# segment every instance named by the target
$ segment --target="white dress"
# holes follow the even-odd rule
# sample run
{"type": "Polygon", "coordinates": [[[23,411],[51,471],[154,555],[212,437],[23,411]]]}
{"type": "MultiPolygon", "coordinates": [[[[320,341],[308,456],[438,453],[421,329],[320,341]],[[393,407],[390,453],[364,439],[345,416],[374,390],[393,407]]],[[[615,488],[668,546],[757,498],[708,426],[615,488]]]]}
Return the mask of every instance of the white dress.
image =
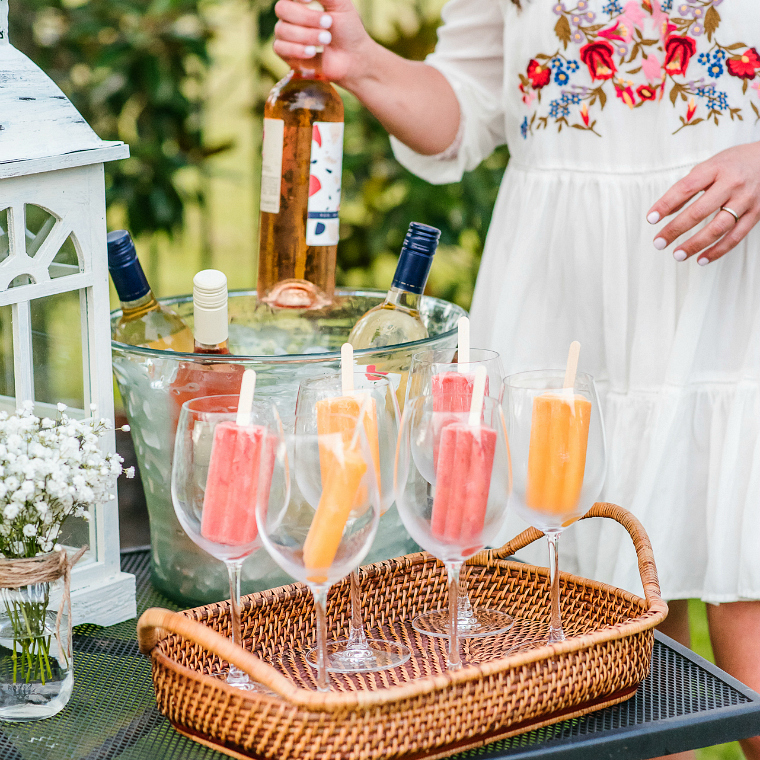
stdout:
{"type": "MultiPolygon", "coordinates": [[[[437,49],[427,60],[447,77],[458,96],[463,116],[457,144],[439,157],[420,156],[394,140],[397,158],[415,173],[434,183],[456,182],[501,143],[508,143],[511,157],[495,207],[472,306],[473,345],[499,350],[506,373],[563,366],[571,340],[582,342],[581,369],[595,376],[602,401],[608,448],[607,476],[602,498],[632,509],[650,534],[664,596],[669,599],[696,597],[715,603],[760,598],[760,227],[721,260],[701,268],[694,257],[682,263],[652,246],[657,229],[644,220],[650,206],[694,165],[733,145],[760,140],[760,13],[754,0],[635,0],[522,0],[521,12],[510,0],[451,0],[444,10],[437,49]]],[[[635,555],[628,535],[611,521],[586,520],[564,533],[560,554],[565,569],[641,593],[635,555]]],[[[514,536],[525,525],[514,515],[500,540],[514,536]]],[[[529,560],[546,565],[546,546],[534,546],[529,560]]]]}

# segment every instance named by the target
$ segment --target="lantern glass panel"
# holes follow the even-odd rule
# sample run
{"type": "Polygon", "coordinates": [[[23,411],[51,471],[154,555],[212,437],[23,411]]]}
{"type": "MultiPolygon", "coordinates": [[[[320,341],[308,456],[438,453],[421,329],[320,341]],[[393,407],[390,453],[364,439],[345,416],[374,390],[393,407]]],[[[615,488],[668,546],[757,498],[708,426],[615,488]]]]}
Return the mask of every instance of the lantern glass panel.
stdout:
{"type": "Polygon", "coordinates": [[[60,402],[76,409],[84,410],[83,353],[81,324],[80,291],[75,290],[30,301],[32,330],[32,342],[34,361],[34,387],[35,401],[54,405],[60,402]]]}
{"type": "Polygon", "coordinates": [[[0,409],[12,411],[15,407],[15,386],[13,340],[12,319],[12,307],[8,305],[0,307],[0,398],[0,409]]]}

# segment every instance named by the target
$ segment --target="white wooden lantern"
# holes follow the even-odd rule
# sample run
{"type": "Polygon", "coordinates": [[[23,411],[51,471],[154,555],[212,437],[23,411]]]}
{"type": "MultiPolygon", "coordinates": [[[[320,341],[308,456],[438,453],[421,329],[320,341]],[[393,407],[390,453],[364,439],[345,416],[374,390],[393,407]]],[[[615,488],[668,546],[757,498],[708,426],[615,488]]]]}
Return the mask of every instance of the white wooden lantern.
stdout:
{"type": "MultiPolygon", "coordinates": [[[[90,404],[94,403],[100,416],[113,420],[113,394],[110,339],[104,171],[103,162],[128,157],[127,145],[100,140],[62,92],[37,66],[11,45],[8,36],[8,0],[0,0],[0,311],[8,314],[3,342],[6,356],[5,391],[0,397],[0,408],[14,410],[23,400],[34,400],[37,414],[55,415],[55,398],[45,397],[43,373],[34,371],[48,363],[52,348],[33,333],[34,317],[52,303],[66,303],[68,312],[56,316],[57,341],[76,340],[76,361],[54,368],[59,374],[81,376],[77,392],[82,416],[89,416],[90,404]]],[[[135,616],[135,578],[120,571],[118,512],[115,501],[93,508],[88,526],[79,525],[81,543],[91,547],[72,574],[73,623],[113,624],[135,616]]],[[[114,435],[102,439],[107,450],[114,451],[114,435]]]]}

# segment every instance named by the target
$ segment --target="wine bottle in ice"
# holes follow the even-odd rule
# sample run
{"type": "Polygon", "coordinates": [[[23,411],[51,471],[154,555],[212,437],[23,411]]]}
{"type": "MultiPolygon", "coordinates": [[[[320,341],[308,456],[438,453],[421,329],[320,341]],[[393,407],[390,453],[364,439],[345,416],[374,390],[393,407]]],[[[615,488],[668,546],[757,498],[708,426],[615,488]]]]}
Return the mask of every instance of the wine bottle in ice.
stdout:
{"type": "Polygon", "coordinates": [[[428,333],[419,311],[420,299],[424,289],[440,235],[440,229],[414,222],[410,225],[404,241],[392,285],[384,301],[367,312],[356,322],[347,340],[355,350],[395,345],[427,338],[428,333]]]}
{"type": "Polygon", "coordinates": [[[194,333],[195,354],[207,355],[209,359],[181,362],[170,388],[170,395],[174,404],[173,415],[175,428],[183,402],[197,397],[235,394],[239,392],[244,366],[217,359],[230,354],[228,346],[228,296],[226,275],[217,270],[209,269],[198,272],[193,279],[194,333]]]}
{"type": "Polygon", "coordinates": [[[112,331],[112,339],[127,344],[180,352],[193,352],[193,335],[180,316],[159,303],[152,292],[138,259],[135,247],[129,232],[125,230],[116,230],[107,234],[108,263],[110,274],[121,303],[122,314],[112,331]]]}
{"type": "Polygon", "coordinates": [[[343,103],[337,91],[322,73],[322,53],[319,49],[313,58],[294,62],[294,67],[271,91],[265,104],[262,163],[257,294],[260,301],[279,308],[319,308],[330,303],[333,297],[339,225],[338,216],[340,200],[343,141],[343,103]]]}

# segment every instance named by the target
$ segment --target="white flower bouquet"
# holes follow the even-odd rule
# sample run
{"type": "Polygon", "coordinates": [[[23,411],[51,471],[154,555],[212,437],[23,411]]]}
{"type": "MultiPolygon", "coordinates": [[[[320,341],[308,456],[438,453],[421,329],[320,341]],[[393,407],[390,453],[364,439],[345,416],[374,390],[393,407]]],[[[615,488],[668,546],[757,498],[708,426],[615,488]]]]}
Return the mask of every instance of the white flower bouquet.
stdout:
{"type": "MultiPolygon", "coordinates": [[[[74,419],[65,413],[66,405],[58,404],[58,419],[40,418],[34,415],[32,402],[27,402],[14,414],[0,412],[0,557],[7,562],[63,551],[58,541],[63,521],[72,516],[88,519],[90,506],[113,499],[112,489],[115,478],[122,473],[122,458],[117,454],[103,454],[99,446],[99,438],[112,428],[106,419],[74,419]]],[[[49,598],[49,583],[31,584],[39,587],[34,594],[21,594],[19,589],[9,589],[7,581],[0,593],[6,615],[13,633],[12,674],[13,683],[54,679],[50,661],[51,641],[47,621],[49,598]]],[[[131,467],[126,474],[130,478],[134,473],[131,467]]]]}

